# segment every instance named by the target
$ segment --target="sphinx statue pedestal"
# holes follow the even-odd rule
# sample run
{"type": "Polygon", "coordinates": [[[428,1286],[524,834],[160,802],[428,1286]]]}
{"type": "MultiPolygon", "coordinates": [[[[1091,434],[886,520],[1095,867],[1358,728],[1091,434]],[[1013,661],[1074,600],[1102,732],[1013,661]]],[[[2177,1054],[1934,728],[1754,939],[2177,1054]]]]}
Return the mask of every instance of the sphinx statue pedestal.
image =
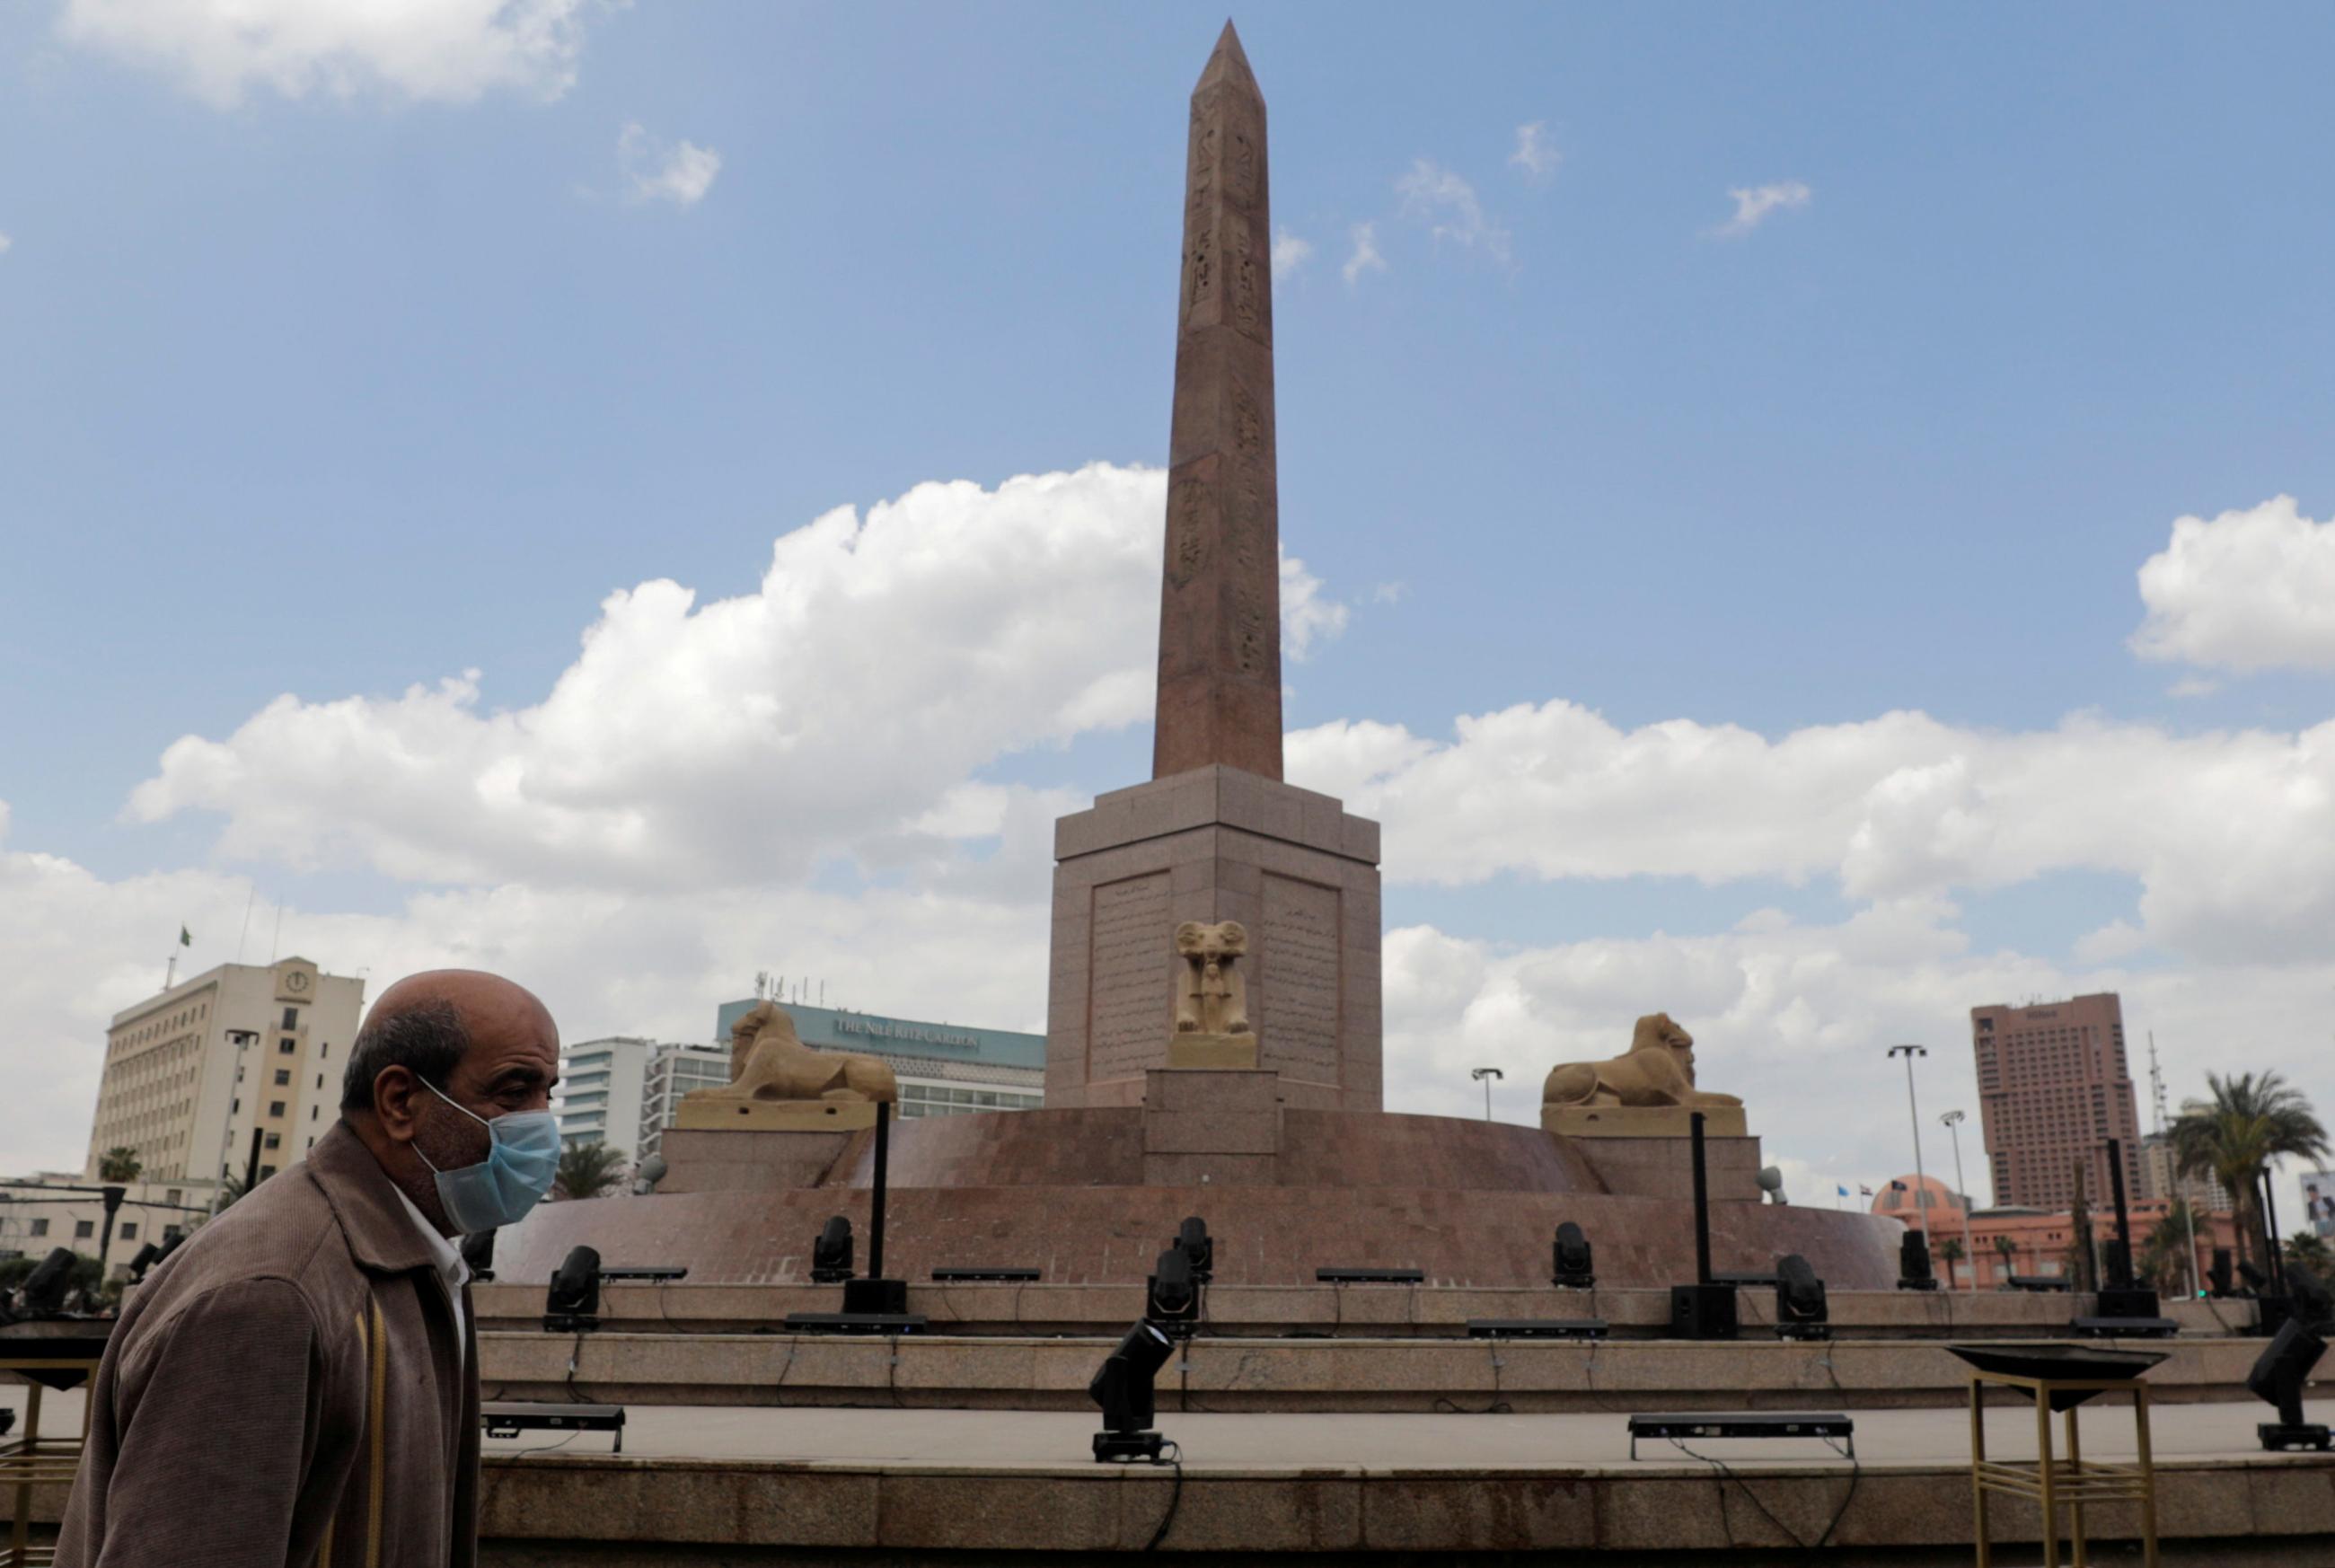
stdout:
{"type": "Polygon", "coordinates": [[[678,1129],[784,1132],[842,1132],[873,1128],[877,1119],[877,1104],[867,1100],[773,1100],[707,1098],[693,1094],[684,1097],[676,1110],[673,1127],[678,1129]]]}
{"type": "Polygon", "coordinates": [[[1698,1106],[1544,1105],[1541,1120],[1544,1130],[1555,1135],[1580,1138],[1615,1137],[1673,1137],[1683,1140],[1691,1136],[1691,1116],[1699,1111],[1704,1116],[1706,1137],[1742,1137],[1749,1135],[1744,1107],[1715,1105],[1698,1106]]]}
{"type": "Polygon", "coordinates": [[[1227,1034],[1186,1032],[1171,1036],[1168,1049],[1167,1068],[1170,1070],[1254,1070],[1259,1067],[1258,1041],[1255,1033],[1227,1034]]]}

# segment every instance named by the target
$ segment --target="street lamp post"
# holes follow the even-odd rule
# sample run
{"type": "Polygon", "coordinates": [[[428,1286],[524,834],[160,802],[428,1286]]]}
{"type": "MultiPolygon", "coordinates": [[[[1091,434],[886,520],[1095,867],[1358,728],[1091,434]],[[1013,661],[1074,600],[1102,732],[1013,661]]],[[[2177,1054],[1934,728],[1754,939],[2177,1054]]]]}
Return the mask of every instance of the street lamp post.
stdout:
{"type": "Polygon", "coordinates": [[[257,1031],[244,1030],[227,1030],[223,1036],[236,1048],[235,1069],[229,1083],[229,1103],[222,1128],[222,1140],[218,1176],[205,1218],[215,1217],[219,1208],[225,1184],[229,1173],[229,1161],[232,1151],[233,1126],[242,1068],[242,1056],[246,1047],[261,1038],[257,1031]]]}
{"type": "Polygon", "coordinates": [[[1956,1174],[1957,1195],[1961,1199],[1965,1261],[1971,1271],[1970,1290],[1975,1291],[1975,1256],[1971,1235],[1968,1205],[1968,1189],[1965,1186],[1959,1149],[1959,1126],[1967,1117],[1962,1110],[1956,1108],[1943,1114],[1942,1122],[1948,1127],[1952,1138],[1956,1174]]]}
{"type": "Polygon", "coordinates": [[[1479,1067],[1471,1070],[1471,1078],[1484,1084],[1486,1106],[1486,1118],[1487,1122],[1492,1120],[1491,1090],[1491,1080],[1505,1079],[1503,1070],[1496,1067],[1479,1067]]]}
{"type": "Polygon", "coordinates": [[[1899,1044],[1888,1048],[1888,1055],[1893,1058],[1904,1053],[1905,1059],[1909,1107],[1912,1122],[1917,1180],[1914,1206],[1916,1216],[1920,1219],[1925,1248],[1929,1239],[1924,1199],[1926,1188],[1921,1148],[1918,1111],[1914,1092],[1913,1065],[1915,1056],[1927,1057],[1926,1048],[1917,1044],[1899,1044]]]}

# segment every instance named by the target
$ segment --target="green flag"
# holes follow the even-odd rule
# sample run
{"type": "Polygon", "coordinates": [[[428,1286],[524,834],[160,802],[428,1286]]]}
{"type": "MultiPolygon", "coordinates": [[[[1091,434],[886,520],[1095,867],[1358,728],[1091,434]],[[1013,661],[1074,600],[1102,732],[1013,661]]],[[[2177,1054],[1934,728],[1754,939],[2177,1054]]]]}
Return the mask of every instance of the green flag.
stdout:
{"type": "Polygon", "coordinates": [[[191,937],[188,929],[182,924],[179,939],[179,944],[183,947],[191,947],[191,937]]]}

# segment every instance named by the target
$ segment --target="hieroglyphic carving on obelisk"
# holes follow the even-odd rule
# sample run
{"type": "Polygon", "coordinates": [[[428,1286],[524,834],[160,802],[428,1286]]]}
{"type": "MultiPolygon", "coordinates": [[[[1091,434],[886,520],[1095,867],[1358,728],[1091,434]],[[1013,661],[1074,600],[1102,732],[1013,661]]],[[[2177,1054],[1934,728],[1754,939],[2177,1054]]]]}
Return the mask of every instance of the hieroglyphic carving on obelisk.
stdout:
{"type": "Polygon", "coordinates": [[[1154,778],[1221,763],[1278,780],[1282,776],[1281,670],[1269,213],[1264,104],[1235,32],[1228,21],[1191,97],[1182,267],[1167,510],[1154,778]]]}

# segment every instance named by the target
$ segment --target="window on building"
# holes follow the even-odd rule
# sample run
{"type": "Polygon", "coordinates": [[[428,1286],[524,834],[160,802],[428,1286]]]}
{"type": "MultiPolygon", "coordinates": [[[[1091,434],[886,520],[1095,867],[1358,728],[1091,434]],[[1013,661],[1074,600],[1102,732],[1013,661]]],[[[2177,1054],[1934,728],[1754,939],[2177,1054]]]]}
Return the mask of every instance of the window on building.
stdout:
{"type": "Polygon", "coordinates": [[[275,1070],[275,1083],[279,1086],[288,1086],[291,1079],[290,1069],[282,1069],[275,1070]]]}
{"type": "Polygon", "coordinates": [[[268,1115],[272,1117],[279,1117],[285,1113],[287,1102],[277,1100],[270,1102],[268,1115]]]}
{"type": "Polygon", "coordinates": [[[175,1205],[183,1202],[183,1194],[182,1189],[166,1189],[165,1201],[175,1205]]]}
{"type": "Polygon", "coordinates": [[[281,1027],[286,1031],[296,1030],[298,1025],[298,1015],[296,1008],[293,1006],[286,1006],[283,1011],[281,1027]]]}
{"type": "Polygon", "coordinates": [[[29,1234],[38,1237],[46,1236],[49,1233],[51,1221],[44,1217],[32,1219],[29,1224],[29,1234]]]}
{"type": "Polygon", "coordinates": [[[259,1176],[263,1180],[272,1176],[276,1171],[276,1166],[273,1165],[264,1165],[260,1167],[259,1176]]]}
{"type": "Polygon", "coordinates": [[[296,1051],[296,1041],[288,1036],[279,1040],[279,1052],[283,1054],[291,1054],[296,1051]]]}
{"type": "Polygon", "coordinates": [[[136,1240],[138,1233],[138,1225],[135,1222],[123,1224],[120,1228],[121,1238],[126,1241],[136,1240]]]}
{"type": "Polygon", "coordinates": [[[75,1222],[74,1236],[77,1240],[92,1237],[94,1234],[95,1225],[93,1221],[83,1220],[75,1222]]]}
{"type": "Polygon", "coordinates": [[[313,1122],[318,1119],[319,1106],[312,1105],[311,1117],[313,1122]]]}
{"type": "Polygon", "coordinates": [[[266,1135],[264,1147],[268,1149],[276,1149],[281,1146],[281,1134],[271,1132],[266,1135]]]}
{"type": "Polygon", "coordinates": [[[175,1224],[166,1225],[163,1236],[165,1243],[174,1242],[179,1239],[184,1233],[181,1227],[175,1224]]]}

